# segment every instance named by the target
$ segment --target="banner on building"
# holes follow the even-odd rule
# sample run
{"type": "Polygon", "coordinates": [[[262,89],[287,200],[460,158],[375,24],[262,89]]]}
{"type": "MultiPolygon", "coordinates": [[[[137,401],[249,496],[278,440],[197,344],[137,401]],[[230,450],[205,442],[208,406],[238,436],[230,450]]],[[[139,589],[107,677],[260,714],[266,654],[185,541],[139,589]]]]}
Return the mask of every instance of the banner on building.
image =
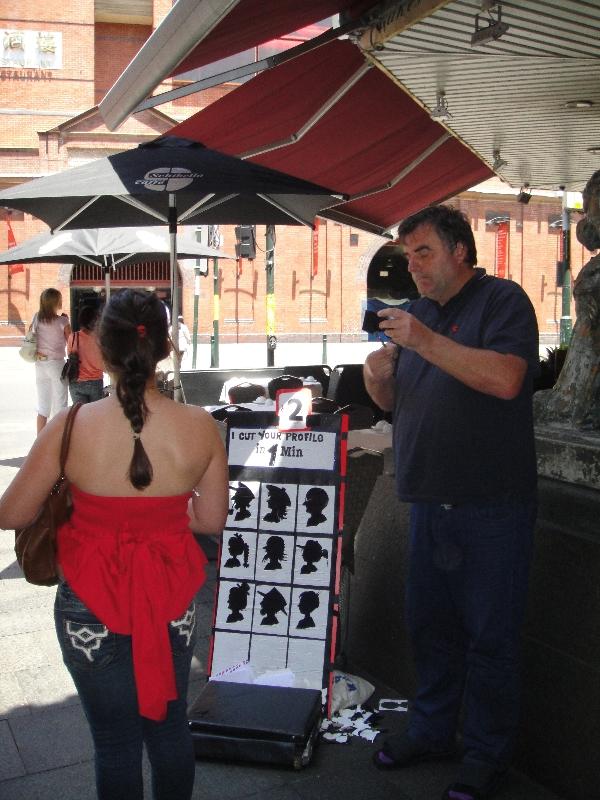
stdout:
{"type": "Polygon", "coordinates": [[[497,224],[496,237],[496,276],[502,278],[508,277],[509,269],[509,235],[510,221],[502,221],[497,224]]]}
{"type": "MultiPolygon", "coordinates": [[[[8,249],[15,247],[17,244],[12,227],[11,223],[9,218],[6,219],[7,229],[7,241],[8,249]]],[[[24,271],[24,264],[11,264],[8,268],[9,277],[10,276],[24,271]]]]}

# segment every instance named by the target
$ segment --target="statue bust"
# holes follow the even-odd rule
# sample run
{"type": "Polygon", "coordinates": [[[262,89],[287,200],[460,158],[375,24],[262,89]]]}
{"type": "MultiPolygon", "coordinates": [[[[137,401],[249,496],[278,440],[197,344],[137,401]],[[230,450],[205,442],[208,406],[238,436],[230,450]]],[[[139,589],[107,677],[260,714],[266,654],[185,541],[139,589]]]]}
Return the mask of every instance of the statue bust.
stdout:
{"type": "MultiPolygon", "coordinates": [[[[574,283],[573,291],[576,313],[576,321],[564,366],[554,387],[548,390],[537,392],[534,398],[534,411],[536,423],[562,423],[582,431],[600,431],[600,255],[595,255],[585,264],[574,283]]],[[[576,233],[578,241],[591,252],[600,248],[600,169],[591,176],[583,192],[583,208],[584,216],[577,224],[576,233]]]]}

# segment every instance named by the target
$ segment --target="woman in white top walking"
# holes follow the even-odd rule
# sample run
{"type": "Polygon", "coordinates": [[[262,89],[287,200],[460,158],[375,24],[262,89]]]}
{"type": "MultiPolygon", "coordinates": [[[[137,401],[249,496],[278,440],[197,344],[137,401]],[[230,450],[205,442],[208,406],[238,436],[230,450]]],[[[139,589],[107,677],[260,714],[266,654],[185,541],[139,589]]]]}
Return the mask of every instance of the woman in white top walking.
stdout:
{"type": "Polygon", "coordinates": [[[37,395],[37,433],[41,431],[49,419],[68,403],[68,389],[67,382],[61,380],[61,374],[65,359],[67,339],[71,332],[68,315],[58,313],[62,307],[62,295],[57,289],[49,288],[41,292],[40,299],[40,308],[35,316],[32,324],[37,334],[37,359],[35,363],[37,395]]]}

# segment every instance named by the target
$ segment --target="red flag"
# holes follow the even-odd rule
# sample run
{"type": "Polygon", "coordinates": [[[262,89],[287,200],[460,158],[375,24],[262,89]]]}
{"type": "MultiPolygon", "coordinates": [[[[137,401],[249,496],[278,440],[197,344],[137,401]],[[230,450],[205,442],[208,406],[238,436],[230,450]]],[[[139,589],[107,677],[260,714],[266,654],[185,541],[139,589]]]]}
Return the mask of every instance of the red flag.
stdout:
{"type": "MultiPolygon", "coordinates": [[[[16,246],[16,241],[9,217],[6,219],[7,227],[7,235],[8,247],[9,249],[16,246]]],[[[9,266],[9,275],[11,276],[17,273],[25,271],[23,264],[14,264],[9,266]]]]}

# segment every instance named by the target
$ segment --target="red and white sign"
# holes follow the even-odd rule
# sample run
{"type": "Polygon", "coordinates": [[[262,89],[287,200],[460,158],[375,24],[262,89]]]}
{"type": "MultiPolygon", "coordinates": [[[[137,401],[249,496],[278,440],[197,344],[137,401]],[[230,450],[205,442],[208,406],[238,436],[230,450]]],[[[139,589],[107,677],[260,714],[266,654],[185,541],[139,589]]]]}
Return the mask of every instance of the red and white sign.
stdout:
{"type": "Polygon", "coordinates": [[[496,276],[502,278],[506,278],[508,273],[509,237],[509,227],[510,223],[508,221],[497,224],[496,241],[496,276]]]}

